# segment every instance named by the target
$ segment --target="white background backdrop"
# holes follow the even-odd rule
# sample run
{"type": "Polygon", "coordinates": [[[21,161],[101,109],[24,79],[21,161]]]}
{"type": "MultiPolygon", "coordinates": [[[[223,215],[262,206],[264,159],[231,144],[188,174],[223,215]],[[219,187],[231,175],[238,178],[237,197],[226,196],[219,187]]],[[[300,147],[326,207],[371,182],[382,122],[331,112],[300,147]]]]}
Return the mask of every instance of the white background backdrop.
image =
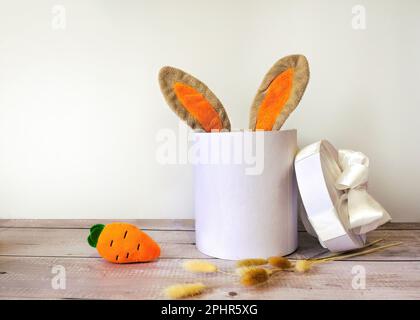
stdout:
{"type": "Polygon", "coordinates": [[[192,218],[192,171],[189,165],[161,166],[155,160],[157,131],[162,128],[178,129],[177,118],[163,101],[157,82],[157,73],[162,65],[172,65],[185,69],[207,83],[223,102],[235,128],[247,127],[250,104],[265,72],[279,57],[293,53],[303,53],[308,57],[311,68],[311,80],[302,102],[284,128],[298,128],[300,147],[325,137],[340,148],[352,148],[365,152],[371,159],[370,191],[388,210],[396,221],[420,221],[419,161],[420,157],[420,92],[419,85],[420,63],[420,1],[295,1],[155,0],[151,1],[53,0],[0,0],[0,218],[192,218]],[[352,29],[352,6],[362,4],[366,9],[366,30],[352,29]],[[52,29],[53,5],[63,5],[66,10],[66,29],[52,29]]]}

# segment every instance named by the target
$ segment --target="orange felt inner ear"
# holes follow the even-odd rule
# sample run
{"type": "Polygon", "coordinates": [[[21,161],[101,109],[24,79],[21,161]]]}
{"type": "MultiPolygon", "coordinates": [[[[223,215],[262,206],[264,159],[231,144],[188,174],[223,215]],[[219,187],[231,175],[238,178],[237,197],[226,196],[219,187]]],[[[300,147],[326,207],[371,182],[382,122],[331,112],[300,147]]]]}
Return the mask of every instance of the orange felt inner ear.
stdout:
{"type": "Polygon", "coordinates": [[[206,99],[202,94],[195,89],[189,86],[179,82],[175,83],[173,88],[177,97],[182,104],[191,115],[198,121],[205,131],[209,132],[212,130],[220,130],[223,128],[221,120],[218,114],[214,108],[206,99]]]}
{"type": "Polygon", "coordinates": [[[274,125],[279,114],[280,114],[289,98],[291,92],[293,80],[293,69],[289,68],[276,77],[269,86],[266,94],[264,98],[258,111],[257,118],[256,129],[268,131],[271,131],[274,125]]]}

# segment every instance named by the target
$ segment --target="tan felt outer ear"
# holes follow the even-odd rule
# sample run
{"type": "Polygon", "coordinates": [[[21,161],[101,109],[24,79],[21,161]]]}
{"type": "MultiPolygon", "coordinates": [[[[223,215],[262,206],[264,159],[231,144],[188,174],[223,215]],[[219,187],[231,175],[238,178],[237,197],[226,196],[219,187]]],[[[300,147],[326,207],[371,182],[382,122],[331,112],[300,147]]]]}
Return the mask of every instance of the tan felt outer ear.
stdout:
{"type": "MultiPolygon", "coordinates": [[[[181,101],[174,90],[175,86],[181,84],[192,88],[200,95],[204,98],[206,103],[202,104],[204,107],[211,108],[211,110],[204,110],[204,114],[209,115],[210,114],[218,115],[218,119],[216,119],[221,126],[221,130],[230,131],[231,127],[228,116],[222,104],[212,91],[203,83],[191,75],[177,68],[166,66],[161,69],[159,73],[159,82],[162,93],[172,110],[193,129],[208,131],[202,123],[200,123],[199,119],[192,114],[181,101]]],[[[198,97],[190,97],[190,100],[196,100],[198,97]]]]}
{"type": "Polygon", "coordinates": [[[290,114],[296,108],[300,101],[306,88],[309,78],[309,66],[306,57],[302,55],[290,55],[278,60],[271,68],[265,76],[258,90],[251,107],[250,118],[250,129],[255,130],[257,121],[258,113],[270,85],[280,74],[289,69],[293,69],[293,74],[292,87],[288,98],[277,117],[271,130],[279,130],[290,114]]]}

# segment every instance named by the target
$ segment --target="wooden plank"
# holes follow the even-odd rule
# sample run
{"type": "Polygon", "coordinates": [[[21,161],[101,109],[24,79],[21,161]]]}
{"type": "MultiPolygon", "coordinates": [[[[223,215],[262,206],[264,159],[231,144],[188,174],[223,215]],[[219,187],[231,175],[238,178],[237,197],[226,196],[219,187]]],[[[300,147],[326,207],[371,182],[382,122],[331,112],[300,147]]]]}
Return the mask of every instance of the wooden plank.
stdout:
{"type": "MultiPolygon", "coordinates": [[[[83,257],[87,258],[98,257],[97,251],[89,246],[86,241],[88,234],[88,230],[82,229],[62,229],[0,228],[0,256],[68,257],[83,257]]],[[[162,251],[162,258],[166,258],[170,259],[177,258],[206,258],[208,257],[198,251],[195,246],[195,235],[193,231],[159,231],[151,230],[146,232],[160,244],[162,251]]],[[[302,249],[302,253],[313,254],[318,254],[320,250],[312,251],[317,248],[322,250],[320,246],[308,235],[301,235],[307,240],[303,240],[302,249]]]]}
{"type": "MultiPolygon", "coordinates": [[[[0,227],[17,228],[36,228],[79,229],[89,229],[92,225],[101,223],[102,224],[110,223],[117,220],[101,219],[78,219],[80,220],[67,219],[0,219],[0,227]]],[[[122,219],[117,222],[124,222],[133,224],[144,230],[187,230],[191,231],[195,230],[194,221],[193,219],[122,219]]],[[[303,232],[304,230],[303,226],[299,223],[298,229],[303,232]]]]}
{"type": "MultiPolygon", "coordinates": [[[[98,257],[96,250],[88,245],[86,241],[88,230],[82,229],[49,229],[27,228],[0,228],[0,256],[21,256],[44,257],[83,257],[87,258],[98,257]]],[[[396,241],[403,241],[403,245],[361,257],[354,258],[354,260],[420,260],[420,230],[378,230],[371,233],[369,237],[371,241],[381,238],[385,238],[387,242],[396,241]]],[[[162,258],[172,259],[177,258],[206,258],[195,247],[195,236],[193,231],[163,231],[149,230],[148,232],[162,247],[162,258]]],[[[299,250],[289,257],[294,258],[309,258],[328,251],[323,249],[316,240],[305,232],[299,232],[299,250]]]]}
{"type": "MultiPolygon", "coordinates": [[[[163,291],[166,286],[177,283],[203,282],[210,288],[200,299],[293,299],[420,299],[420,276],[420,264],[415,262],[358,262],[352,261],[327,263],[317,266],[307,274],[298,274],[286,272],[271,280],[269,284],[256,288],[245,288],[240,285],[236,276],[219,273],[215,274],[192,274],[183,270],[180,266],[182,260],[160,260],[155,263],[123,265],[114,265],[98,259],[32,258],[0,257],[0,297],[90,299],[165,299],[163,291]],[[53,278],[52,267],[57,265],[64,266],[66,275],[66,290],[53,289],[51,283],[53,278]],[[354,275],[352,271],[357,264],[366,270],[366,288],[362,290],[353,290],[352,283],[354,275]]],[[[222,270],[233,271],[233,263],[221,260],[213,260],[222,270]]]]}
{"type": "MultiPolygon", "coordinates": [[[[93,225],[99,223],[107,224],[116,220],[98,219],[84,219],[80,220],[68,219],[0,219],[0,227],[19,228],[73,228],[88,229],[93,225]]],[[[117,221],[131,223],[136,225],[140,228],[146,230],[194,230],[194,219],[125,219],[117,221]]],[[[380,227],[379,230],[420,230],[420,223],[396,223],[390,222],[380,227]]],[[[299,223],[298,231],[305,231],[301,223],[299,223]]]]}
{"type": "MultiPolygon", "coordinates": [[[[86,240],[89,233],[86,229],[49,229],[15,228],[0,228],[0,256],[4,255],[23,256],[42,256],[53,257],[57,256],[66,257],[85,257],[87,258],[98,257],[97,250],[89,246],[86,240]]],[[[194,241],[194,232],[190,231],[155,231],[151,230],[146,232],[159,243],[162,249],[162,255],[166,258],[177,258],[185,256],[192,258],[202,258],[206,257],[198,252],[195,248],[194,241]]]]}
{"type": "Polygon", "coordinates": [[[117,221],[120,222],[125,222],[134,224],[140,228],[146,230],[194,230],[194,220],[190,219],[120,219],[116,220],[98,219],[72,220],[74,219],[0,219],[0,227],[17,228],[55,228],[78,229],[89,229],[92,225],[100,223],[105,224],[117,221]]]}
{"type": "Polygon", "coordinates": [[[420,230],[420,224],[419,222],[415,223],[403,223],[393,222],[389,222],[383,225],[378,228],[380,230],[420,230]]]}

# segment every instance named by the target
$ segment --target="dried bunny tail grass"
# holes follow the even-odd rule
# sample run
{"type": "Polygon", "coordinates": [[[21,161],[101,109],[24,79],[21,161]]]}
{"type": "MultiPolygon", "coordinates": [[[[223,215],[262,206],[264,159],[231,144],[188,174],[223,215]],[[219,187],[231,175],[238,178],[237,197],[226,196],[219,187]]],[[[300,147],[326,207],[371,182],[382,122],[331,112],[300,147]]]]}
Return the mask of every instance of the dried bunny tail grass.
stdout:
{"type": "Polygon", "coordinates": [[[348,258],[359,256],[371,253],[395,246],[401,245],[403,243],[401,242],[394,242],[396,243],[391,243],[389,244],[376,247],[358,252],[346,254],[346,253],[331,258],[327,258],[316,261],[316,263],[318,263],[332,261],[348,258]]]}
{"type": "Polygon", "coordinates": [[[217,266],[211,263],[205,261],[195,260],[192,260],[184,262],[183,267],[186,270],[191,272],[200,273],[213,273],[218,271],[218,270],[217,266]]]}
{"type": "MultiPolygon", "coordinates": [[[[360,248],[353,250],[349,251],[346,253],[345,254],[361,252],[370,247],[384,240],[384,239],[381,238],[371,242],[360,248]]],[[[341,256],[343,256],[344,253],[342,252],[340,253],[336,253],[331,255],[315,258],[314,258],[307,259],[313,261],[325,260],[341,256]]]]}
{"type": "Polygon", "coordinates": [[[242,267],[255,266],[264,265],[268,263],[267,259],[257,258],[253,258],[251,259],[247,259],[239,260],[236,264],[237,267],[242,267]]]}
{"type": "Polygon", "coordinates": [[[270,276],[270,272],[266,269],[257,267],[256,267],[251,268],[247,269],[249,270],[245,270],[241,276],[240,281],[242,285],[247,286],[253,286],[261,284],[267,282],[270,276]]]}
{"type": "Polygon", "coordinates": [[[321,263],[324,263],[337,260],[359,256],[367,254],[372,253],[388,248],[402,244],[402,242],[395,242],[397,243],[392,243],[369,249],[367,249],[357,252],[346,254],[340,254],[329,257],[323,259],[315,260],[297,260],[294,267],[295,271],[300,272],[305,272],[309,271],[312,267],[313,265],[321,263]]]}
{"type": "Polygon", "coordinates": [[[192,283],[188,284],[178,284],[170,286],[165,289],[165,293],[169,298],[176,299],[180,299],[184,298],[191,297],[202,294],[206,287],[204,284],[200,283],[192,283]]]}
{"type": "Polygon", "coordinates": [[[286,258],[279,256],[268,257],[268,264],[269,264],[274,267],[282,269],[287,269],[292,267],[292,263],[286,258]]]}
{"type": "Polygon", "coordinates": [[[243,276],[245,273],[254,268],[255,268],[257,267],[252,267],[252,266],[250,267],[240,267],[235,269],[235,274],[239,276],[243,276]]]}
{"type": "Polygon", "coordinates": [[[308,261],[310,260],[297,260],[294,267],[295,271],[302,273],[310,271],[314,262],[308,261]]]}
{"type": "Polygon", "coordinates": [[[265,269],[258,266],[246,266],[244,267],[240,267],[235,269],[235,274],[239,276],[243,276],[246,273],[256,269],[263,269],[267,271],[268,275],[271,275],[275,270],[274,271],[270,269],[265,269]]]}

